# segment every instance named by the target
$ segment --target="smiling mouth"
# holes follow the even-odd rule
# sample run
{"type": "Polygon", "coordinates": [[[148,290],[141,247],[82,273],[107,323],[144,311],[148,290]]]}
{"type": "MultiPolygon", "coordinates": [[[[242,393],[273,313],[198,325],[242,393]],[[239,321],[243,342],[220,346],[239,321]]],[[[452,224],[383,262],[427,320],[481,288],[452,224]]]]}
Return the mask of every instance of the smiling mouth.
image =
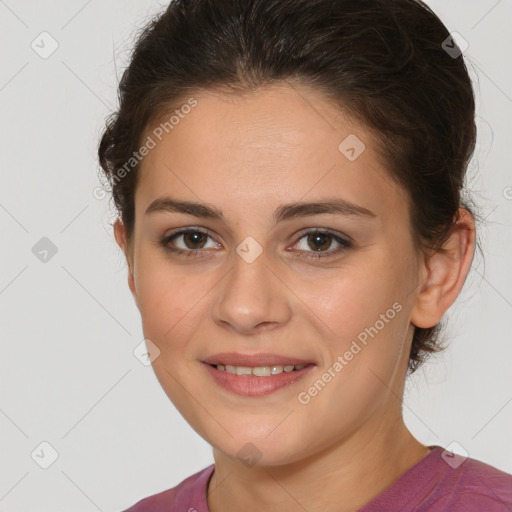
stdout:
{"type": "MultiPolygon", "coordinates": [[[[257,366],[247,366],[217,363],[228,360],[231,356],[226,354],[226,358],[220,357],[216,360],[202,363],[212,378],[214,383],[228,391],[243,397],[263,397],[294,385],[306,377],[318,365],[304,361],[286,361],[286,357],[281,358],[283,362],[290,363],[294,362],[298,364],[267,364],[264,359],[277,359],[276,355],[268,358],[258,357],[257,366]]],[[[243,357],[231,357],[231,359],[243,359],[243,357]]]]}
{"type": "Polygon", "coordinates": [[[209,364],[213,367],[220,371],[235,375],[242,376],[270,377],[274,375],[278,375],[284,373],[291,373],[297,371],[299,371],[308,366],[314,366],[311,362],[310,364],[286,365],[278,365],[258,366],[254,367],[216,364],[209,364]]]}

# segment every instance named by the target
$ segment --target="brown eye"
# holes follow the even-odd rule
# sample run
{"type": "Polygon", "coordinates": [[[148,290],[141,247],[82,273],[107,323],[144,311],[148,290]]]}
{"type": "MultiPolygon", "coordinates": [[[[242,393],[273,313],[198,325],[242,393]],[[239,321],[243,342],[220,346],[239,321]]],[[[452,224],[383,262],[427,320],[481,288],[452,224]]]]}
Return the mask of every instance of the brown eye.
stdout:
{"type": "Polygon", "coordinates": [[[170,235],[161,240],[161,244],[164,248],[168,252],[180,255],[195,256],[202,256],[208,254],[208,249],[216,249],[220,244],[216,243],[207,233],[197,229],[185,229],[170,235]],[[207,246],[209,241],[211,245],[207,246]]]}
{"type": "Polygon", "coordinates": [[[204,246],[208,237],[208,236],[201,232],[191,231],[181,235],[185,244],[187,249],[202,249],[204,246]]]}
{"type": "Polygon", "coordinates": [[[329,249],[331,245],[333,238],[332,236],[324,233],[314,233],[307,236],[307,242],[312,249],[316,250],[321,251],[329,249]]]}
{"type": "Polygon", "coordinates": [[[352,242],[333,233],[319,230],[314,230],[305,233],[302,237],[300,237],[295,247],[299,250],[300,256],[312,258],[318,258],[334,256],[338,255],[345,250],[352,247],[352,242]],[[334,249],[329,251],[333,246],[334,243],[334,249]]]}

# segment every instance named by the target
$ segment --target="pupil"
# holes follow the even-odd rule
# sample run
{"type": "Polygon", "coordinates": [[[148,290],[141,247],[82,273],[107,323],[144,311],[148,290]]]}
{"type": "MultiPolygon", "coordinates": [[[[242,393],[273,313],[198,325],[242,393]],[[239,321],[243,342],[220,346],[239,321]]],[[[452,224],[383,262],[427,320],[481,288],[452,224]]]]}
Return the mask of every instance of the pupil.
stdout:
{"type": "Polygon", "coordinates": [[[330,235],[321,233],[315,233],[317,234],[313,234],[308,237],[308,242],[315,244],[320,243],[321,247],[312,247],[317,250],[326,249],[328,249],[330,245],[329,238],[330,240],[330,235]]]}
{"type": "MultiPolygon", "coordinates": [[[[197,232],[193,232],[189,233],[185,233],[185,241],[187,246],[192,246],[192,248],[199,248],[194,245],[194,244],[201,243],[202,239],[205,238],[204,234],[197,232]],[[190,240],[192,241],[189,245],[188,241],[190,240]]],[[[204,241],[203,239],[203,243],[200,247],[200,248],[204,245],[204,241]]]]}

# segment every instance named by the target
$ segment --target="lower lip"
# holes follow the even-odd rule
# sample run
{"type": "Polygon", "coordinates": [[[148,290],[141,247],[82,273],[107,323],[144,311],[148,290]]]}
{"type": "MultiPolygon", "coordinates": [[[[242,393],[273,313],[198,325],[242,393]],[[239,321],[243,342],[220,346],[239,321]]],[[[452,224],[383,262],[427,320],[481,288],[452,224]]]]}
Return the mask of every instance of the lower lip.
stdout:
{"type": "Polygon", "coordinates": [[[285,372],[275,375],[261,377],[250,375],[238,375],[229,373],[225,371],[220,371],[210,364],[202,363],[218,385],[227,390],[243,396],[265,396],[285,387],[289,386],[301,380],[313,369],[315,365],[311,364],[300,370],[289,372],[285,372]]]}

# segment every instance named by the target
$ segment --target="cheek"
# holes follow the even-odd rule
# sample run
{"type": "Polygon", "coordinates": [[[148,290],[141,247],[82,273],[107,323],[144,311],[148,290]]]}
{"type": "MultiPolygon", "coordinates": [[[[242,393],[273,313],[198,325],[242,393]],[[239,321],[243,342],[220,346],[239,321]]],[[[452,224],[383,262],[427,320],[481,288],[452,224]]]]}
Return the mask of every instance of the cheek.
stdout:
{"type": "Polygon", "coordinates": [[[322,320],[330,333],[330,337],[346,340],[355,336],[364,329],[373,325],[396,301],[400,301],[402,286],[400,275],[388,265],[383,265],[380,261],[367,261],[363,264],[358,264],[340,268],[331,272],[323,279],[319,276],[315,282],[307,281],[296,282],[294,288],[303,300],[304,304],[322,320]]]}
{"type": "Polygon", "coordinates": [[[327,365],[332,364],[341,356],[342,360],[344,378],[352,380],[368,379],[375,380],[369,369],[385,378],[393,372],[396,365],[402,358],[409,326],[408,315],[411,300],[409,270],[384,254],[381,257],[352,268],[340,269],[339,279],[332,277],[317,287],[305,287],[303,291],[306,302],[322,321],[325,326],[326,342],[328,357],[327,365]]]}
{"type": "Polygon", "coordinates": [[[165,257],[148,252],[141,251],[137,267],[135,282],[144,334],[148,339],[153,339],[162,351],[168,350],[172,347],[177,350],[183,341],[183,333],[187,326],[193,323],[196,313],[204,304],[201,299],[207,300],[208,290],[212,288],[212,283],[209,282],[207,273],[192,273],[165,261],[165,257]]]}

